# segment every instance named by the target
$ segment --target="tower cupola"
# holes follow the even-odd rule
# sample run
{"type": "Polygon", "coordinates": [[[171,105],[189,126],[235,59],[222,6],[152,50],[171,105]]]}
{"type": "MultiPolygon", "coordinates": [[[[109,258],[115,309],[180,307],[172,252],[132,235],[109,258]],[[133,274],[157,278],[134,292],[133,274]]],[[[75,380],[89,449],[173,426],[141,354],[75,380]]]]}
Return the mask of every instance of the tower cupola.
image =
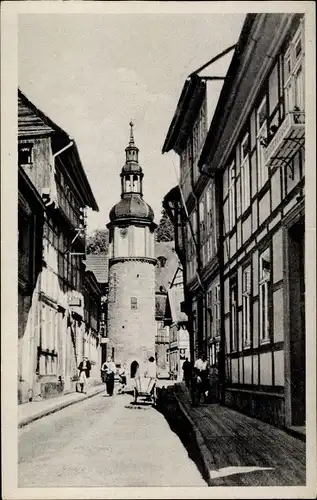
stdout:
{"type": "Polygon", "coordinates": [[[121,176],[121,184],[122,190],[121,195],[122,199],[126,194],[137,193],[143,196],[143,188],[142,184],[143,174],[142,169],[138,162],[138,157],[139,149],[135,144],[133,130],[134,125],[132,121],[130,121],[130,136],[129,145],[125,148],[126,156],[126,164],[122,167],[121,176]]]}
{"type": "Polygon", "coordinates": [[[109,216],[111,222],[126,220],[128,222],[137,221],[153,225],[154,214],[152,208],[143,200],[143,179],[144,175],[141,167],[138,161],[138,156],[139,150],[135,144],[133,129],[134,125],[132,121],[130,121],[130,136],[129,145],[125,148],[126,158],[126,162],[121,171],[121,199],[111,210],[109,216]]]}

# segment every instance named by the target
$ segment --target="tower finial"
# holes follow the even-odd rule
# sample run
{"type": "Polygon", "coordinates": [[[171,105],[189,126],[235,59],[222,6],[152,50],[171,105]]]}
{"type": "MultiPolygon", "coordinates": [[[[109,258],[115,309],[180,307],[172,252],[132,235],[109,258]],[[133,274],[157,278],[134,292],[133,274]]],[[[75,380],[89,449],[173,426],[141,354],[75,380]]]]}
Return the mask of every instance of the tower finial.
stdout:
{"type": "Polygon", "coordinates": [[[135,143],[134,142],[133,130],[134,124],[132,120],[133,119],[131,119],[129,124],[131,129],[130,132],[130,139],[129,144],[130,146],[134,146],[135,143]]]}

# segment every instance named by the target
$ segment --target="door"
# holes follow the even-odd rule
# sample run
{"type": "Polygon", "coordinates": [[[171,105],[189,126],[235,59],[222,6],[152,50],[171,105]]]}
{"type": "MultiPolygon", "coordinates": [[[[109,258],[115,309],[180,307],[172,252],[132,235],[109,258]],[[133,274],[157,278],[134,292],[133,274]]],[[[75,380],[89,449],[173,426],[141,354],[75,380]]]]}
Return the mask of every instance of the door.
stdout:
{"type": "Polygon", "coordinates": [[[301,219],[289,228],[288,236],[289,296],[290,326],[290,380],[291,402],[291,425],[296,426],[305,425],[305,377],[306,373],[305,366],[305,288],[304,259],[305,251],[304,238],[305,234],[304,227],[304,221],[301,219]]]}

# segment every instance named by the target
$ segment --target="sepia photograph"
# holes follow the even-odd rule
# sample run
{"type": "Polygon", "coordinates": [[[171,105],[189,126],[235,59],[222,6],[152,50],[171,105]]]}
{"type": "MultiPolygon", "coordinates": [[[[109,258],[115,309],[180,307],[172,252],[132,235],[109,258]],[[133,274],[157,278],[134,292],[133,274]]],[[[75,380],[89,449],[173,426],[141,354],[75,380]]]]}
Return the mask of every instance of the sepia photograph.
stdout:
{"type": "Polygon", "coordinates": [[[3,306],[2,372],[11,379],[8,400],[2,413],[2,434],[12,433],[11,475],[16,483],[2,491],[5,499],[64,498],[242,498],[293,498],[316,497],[316,453],[315,290],[309,291],[316,268],[314,172],[316,159],[306,144],[315,126],[315,62],[308,59],[315,51],[314,8],[313,2],[240,2],[186,2],[4,2],[4,28],[5,44],[2,127],[8,115],[13,127],[2,150],[2,191],[8,202],[2,230],[2,286],[12,299],[3,306]],[[10,40],[13,60],[8,56],[10,40]]]}

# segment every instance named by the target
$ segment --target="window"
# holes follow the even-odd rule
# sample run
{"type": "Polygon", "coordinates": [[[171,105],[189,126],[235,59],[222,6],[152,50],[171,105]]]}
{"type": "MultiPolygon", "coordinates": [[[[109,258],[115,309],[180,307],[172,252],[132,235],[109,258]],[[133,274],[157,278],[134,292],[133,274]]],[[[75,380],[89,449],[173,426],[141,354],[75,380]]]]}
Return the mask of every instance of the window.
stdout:
{"type": "Polygon", "coordinates": [[[246,134],[240,145],[241,165],[240,169],[241,171],[241,193],[242,201],[241,199],[242,209],[242,213],[249,207],[250,203],[250,170],[249,147],[249,134],[246,134]]]}
{"type": "Polygon", "coordinates": [[[290,45],[284,56],[284,89],[285,95],[286,113],[296,111],[304,111],[304,88],[303,65],[303,31],[301,26],[290,43],[290,45]]]}
{"type": "Polygon", "coordinates": [[[259,281],[260,309],[260,338],[261,342],[267,342],[269,339],[269,295],[270,289],[271,267],[270,250],[268,247],[260,256],[260,277],[259,281]]]}
{"type": "Polygon", "coordinates": [[[250,315],[251,309],[251,270],[250,266],[243,270],[242,277],[242,306],[243,326],[242,324],[243,332],[243,347],[249,347],[250,345],[251,337],[250,332],[251,334],[251,319],[250,315]]]}
{"type": "Polygon", "coordinates": [[[268,168],[265,163],[264,153],[264,149],[267,143],[267,102],[266,96],[262,101],[257,111],[257,154],[258,176],[258,187],[259,189],[264,185],[268,178],[268,168]]]}
{"type": "Polygon", "coordinates": [[[220,284],[217,284],[214,289],[214,336],[216,337],[220,336],[220,284]]]}
{"type": "Polygon", "coordinates": [[[131,181],[130,176],[126,176],[125,179],[125,192],[131,192],[132,188],[131,190],[131,181]]]}
{"type": "Polygon", "coordinates": [[[192,315],[193,331],[196,332],[197,330],[197,315],[196,310],[194,310],[192,311],[192,315]]]}
{"type": "Polygon", "coordinates": [[[131,309],[136,310],[138,307],[137,302],[137,298],[135,297],[131,297],[131,309]]]}
{"type": "Polygon", "coordinates": [[[228,190],[229,194],[229,229],[230,231],[233,227],[235,223],[236,211],[236,202],[235,181],[235,164],[234,162],[230,165],[229,170],[229,186],[228,190]]]}
{"type": "Polygon", "coordinates": [[[32,149],[33,145],[31,144],[19,144],[18,149],[18,164],[21,165],[32,165],[33,160],[32,149]]]}
{"type": "Polygon", "coordinates": [[[216,346],[215,344],[211,344],[213,345],[209,346],[209,362],[211,366],[215,366],[217,362],[216,355],[216,346]]]}
{"type": "Polygon", "coordinates": [[[200,241],[203,242],[205,237],[205,205],[204,200],[201,200],[199,204],[199,225],[200,237],[200,241]]]}
{"type": "Polygon", "coordinates": [[[139,190],[139,186],[138,177],[137,175],[133,175],[133,192],[138,192],[139,190]]]}
{"type": "Polygon", "coordinates": [[[230,287],[230,311],[231,333],[231,347],[232,351],[236,351],[238,346],[237,335],[237,286],[236,279],[235,279],[231,282],[230,287]]]}

